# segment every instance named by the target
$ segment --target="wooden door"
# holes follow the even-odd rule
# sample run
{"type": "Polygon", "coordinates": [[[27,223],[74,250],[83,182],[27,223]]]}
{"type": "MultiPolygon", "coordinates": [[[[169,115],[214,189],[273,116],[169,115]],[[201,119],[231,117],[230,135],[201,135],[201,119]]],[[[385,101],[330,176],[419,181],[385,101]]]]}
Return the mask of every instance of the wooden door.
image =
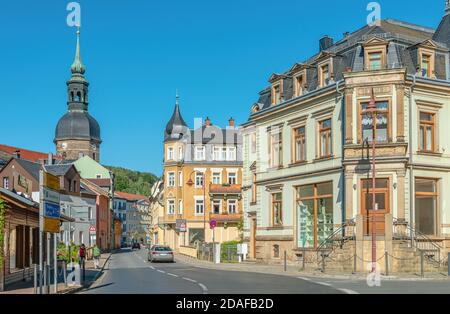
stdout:
{"type": "Polygon", "coordinates": [[[385,235],[385,215],[390,213],[389,179],[377,179],[376,182],[375,190],[372,188],[373,184],[372,179],[362,180],[361,187],[361,213],[364,218],[364,231],[365,235],[372,235],[374,223],[377,235],[385,235]],[[373,210],[373,191],[376,195],[376,203],[377,207],[373,210]]]}

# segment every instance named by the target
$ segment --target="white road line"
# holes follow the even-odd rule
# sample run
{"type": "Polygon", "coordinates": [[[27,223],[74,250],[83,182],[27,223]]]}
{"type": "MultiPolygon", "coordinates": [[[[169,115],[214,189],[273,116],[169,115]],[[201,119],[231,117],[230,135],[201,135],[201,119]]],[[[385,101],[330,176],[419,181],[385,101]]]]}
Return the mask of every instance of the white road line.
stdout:
{"type": "Polygon", "coordinates": [[[195,283],[197,283],[197,281],[189,278],[183,277],[182,278],[182,279],[195,283]]]}
{"type": "Polygon", "coordinates": [[[156,270],[159,272],[165,274],[167,272],[160,270],[156,270]]]}
{"type": "Polygon", "coordinates": [[[358,292],[348,289],[338,289],[338,290],[347,294],[359,294],[358,292]]]}
{"type": "Polygon", "coordinates": [[[320,285],[327,286],[327,287],[331,287],[333,286],[329,283],[323,282],[314,282],[320,285]]]}
{"type": "Polygon", "coordinates": [[[297,278],[305,281],[313,281],[311,279],[304,277],[299,277],[297,278]]]}
{"type": "Polygon", "coordinates": [[[206,286],[201,283],[199,283],[199,286],[203,289],[203,293],[206,294],[208,293],[208,290],[206,286]]]}
{"type": "Polygon", "coordinates": [[[179,277],[179,276],[171,273],[167,273],[167,275],[174,277],[179,277]]]}
{"type": "Polygon", "coordinates": [[[149,268],[152,268],[150,269],[155,270],[155,267],[153,266],[149,266],[149,268]]]}

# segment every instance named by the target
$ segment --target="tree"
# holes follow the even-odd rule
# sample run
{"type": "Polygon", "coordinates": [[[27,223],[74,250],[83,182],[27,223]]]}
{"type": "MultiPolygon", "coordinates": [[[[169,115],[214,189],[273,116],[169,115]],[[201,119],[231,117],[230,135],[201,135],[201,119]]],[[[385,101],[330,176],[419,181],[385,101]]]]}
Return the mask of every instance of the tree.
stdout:
{"type": "Polygon", "coordinates": [[[146,173],[142,172],[134,171],[128,169],[117,167],[105,166],[110,170],[114,172],[115,176],[115,185],[116,191],[147,196],[151,195],[151,189],[153,185],[157,180],[156,176],[150,173],[146,173]]]}
{"type": "Polygon", "coordinates": [[[1,198],[0,199],[0,291],[2,290],[3,286],[3,272],[4,252],[4,238],[5,218],[5,214],[7,206],[6,202],[1,198]]]}

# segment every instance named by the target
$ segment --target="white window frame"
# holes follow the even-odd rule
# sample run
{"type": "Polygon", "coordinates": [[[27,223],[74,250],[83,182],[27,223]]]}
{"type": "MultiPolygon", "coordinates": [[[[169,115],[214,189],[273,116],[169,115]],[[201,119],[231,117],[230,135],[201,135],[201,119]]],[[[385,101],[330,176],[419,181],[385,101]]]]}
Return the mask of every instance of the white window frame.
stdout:
{"type": "Polygon", "coordinates": [[[228,180],[227,180],[228,182],[227,183],[231,185],[235,185],[238,184],[238,176],[236,171],[231,171],[229,172],[228,173],[228,180]],[[230,183],[230,179],[233,174],[234,176],[234,181],[235,181],[234,183],[230,183]]]}
{"type": "Polygon", "coordinates": [[[195,146],[195,160],[200,161],[204,161],[205,159],[205,146],[195,146]]]}
{"type": "Polygon", "coordinates": [[[175,172],[169,172],[168,171],[167,186],[173,188],[171,187],[175,187],[175,172]],[[173,178],[173,182],[171,182],[171,178],[173,178]]]}
{"type": "Polygon", "coordinates": [[[199,198],[196,198],[195,201],[195,216],[204,216],[205,212],[205,201],[203,197],[199,198]],[[201,204],[202,206],[202,211],[201,214],[198,210],[198,209],[201,204]]]}
{"type": "Polygon", "coordinates": [[[175,215],[175,199],[170,199],[168,200],[167,201],[167,213],[170,217],[171,216],[175,215]]]}
{"type": "Polygon", "coordinates": [[[3,177],[3,188],[7,190],[9,189],[9,177],[3,177]]]}
{"type": "Polygon", "coordinates": [[[172,147],[168,147],[167,156],[168,161],[173,161],[174,159],[174,148],[172,147]]]}
{"type": "Polygon", "coordinates": [[[228,161],[236,161],[237,157],[237,152],[236,154],[237,150],[236,147],[228,147],[227,150],[227,156],[226,156],[228,161]]]}
{"type": "Polygon", "coordinates": [[[238,212],[238,201],[236,200],[228,200],[227,203],[228,203],[227,206],[228,214],[237,214],[238,212]],[[231,206],[234,206],[234,212],[230,212],[232,211],[230,210],[231,206]]]}
{"type": "Polygon", "coordinates": [[[184,148],[180,146],[178,149],[178,160],[181,161],[184,159],[183,149],[184,148]]]}
{"type": "Polygon", "coordinates": [[[195,174],[195,188],[199,189],[203,189],[203,188],[205,185],[205,173],[203,172],[197,171],[195,174]],[[203,184],[201,185],[198,184],[198,180],[200,177],[203,184]]]}
{"type": "Polygon", "coordinates": [[[221,185],[222,183],[222,173],[218,171],[214,171],[212,174],[212,180],[213,184],[221,185]],[[217,181],[215,180],[218,179],[217,181]]]}

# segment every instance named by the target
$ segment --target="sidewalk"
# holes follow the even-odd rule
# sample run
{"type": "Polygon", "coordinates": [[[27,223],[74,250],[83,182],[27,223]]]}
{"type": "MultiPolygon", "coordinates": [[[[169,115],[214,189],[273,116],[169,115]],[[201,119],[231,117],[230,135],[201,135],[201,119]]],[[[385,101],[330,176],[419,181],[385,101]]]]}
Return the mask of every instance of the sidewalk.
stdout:
{"type": "MultiPolygon", "coordinates": [[[[284,265],[271,265],[254,262],[248,262],[229,264],[225,263],[221,264],[215,264],[211,262],[196,259],[185,255],[177,254],[176,257],[178,261],[202,268],[229,271],[251,272],[289,276],[292,277],[301,277],[323,279],[363,280],[366,280],[368,274],[363,274],[339,273],[331,272],[322,273],[319,269],[315,271],[305,270],[307,271],[302,271],[300,266],[287,265],[287,270],[284,272],[284,265]]],[[[450,281],[450,277],[442,273],[426,273],[423,278],[418,274],[397,274],[389,276],[382,276],[383,280],[416,281],[431,280],[443,280],[450,281]]]]}
{"type": "MultiPolygon", "coordinates": [[[[86,282],[82,287],[78,286],[72,287],[66,287],[64,282],[58,282],[58,294],[67,294],[74,293],[93,284],[96,281],[103,271],[105,266],[111,255],[111,253],[101,254],[99,269],[95,269],[94,264],[92,260],[86,262],[86,282]]],[[[34,294],[34,280],[24,282],[19,282],[6,286],[4,292],[0,292],[0,294],[34,294]]],[[[51,285],[50,290],[51,294],[53,294],[53,285],[51,285]]]]}

